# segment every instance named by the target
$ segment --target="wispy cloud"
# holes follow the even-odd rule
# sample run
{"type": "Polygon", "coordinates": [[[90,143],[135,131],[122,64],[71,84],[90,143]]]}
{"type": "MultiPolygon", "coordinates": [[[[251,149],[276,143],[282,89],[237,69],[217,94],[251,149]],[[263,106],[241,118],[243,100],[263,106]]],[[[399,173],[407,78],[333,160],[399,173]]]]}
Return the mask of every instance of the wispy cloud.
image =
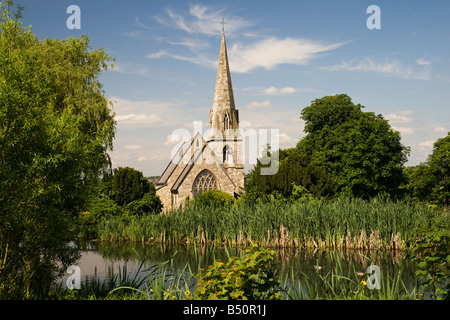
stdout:
{"type": "Polygon", "coordinates": [[[148,67],[132,63],[126,63],[116,62],[118,63],[114,63],[114,68],[110,70],[117,73],[135,75],[143,77],[149,77],[151,74],[150,70],[148,67]]]}
{"type": "Polygon", "coordinates": [[[169,44],[183,46],[187,47],[191,50],[193,51],[197,51],[209,48],[209,43],[208,43],[197,38],[194,38],[186,37],[184,38],[183,38],[179,41],[168,41],[169,44]]]}
{"type": "Polygon", "coordinates": [[[324,44],[312,40],[291,38],[279,39],[275,37],[270,37],[249,45],[235,44],[229,51],[229,55],[231,70],[235,72],[244,73],[249,72],[255,69],[262,68],[269,70],[274,68],[282,64],[286,64],[305,65],[314,59],[329,51],[334,50],[345,44],[344,42],[331,44],[324,44]]]}
{"type": "Polygon", "coordinates": [[[297,92],[297,89],[296,89],[292,87],[277,88],[273,86],[264,90],[263,92],[267,94],[291,94],[297,92]]]}
{"type": "Polygon", "coordinates": [[[408,117],[414,113],[410,110],[402,110],[404,111],[399,111],[395,113],[392,113],[385,115],[385,118],[389,120],[390,123],[401,124],[410,123],[414,120],[410,117],[408,117]]]}
{"type": "Polygon", "coordinates": [[[435,127],[434,130],[434,132],[439,133],[447,133],[448,131],[446,128],[438,126],[439,127],[435,127]]]}
{"type": "Polygon", "coordinates": [[[170,53],[166,51],[162,50],[148,55],[147,54],[147,58],[152,59],[158,59],[162,57],[169,57],[178,60],[185,61],[204,66],[212,68],[216,68],[217,66],[217,61],[205,54],[201,53],[198,54],[193,56],[184,56],[170,53]]]}
{"type": "Polygon", "coordinates": [[[264,100],[266,101],[259,101],[261,102],[255,101],[254,101],[246,105],[245,107],[248,108],[252,109],[259,108],[269,107],[273,105],[272,104],[269,100],[264,100]]]}
{"type": "Polygon", "coordinates": [[[423,58],[419,58],[421,59],[417,59],[416,62],[417,64],[422,65],[430,65],[431,63],[432,62],[423,58]]]}
{"type": "Polygon", "coordinates": [[[138,114],[130,113],[132,114],[127,114],[117,115],[115,118],[118,123],[125,124],[149,124],[162,123],[162,119],[158,116],[154,114],[138,114]]]}
{"type": "Polygon", "coordinates": [[[156,20],[160,23],[168,27],[175,27],[184,31],[190,34],[196,34],[217,35],[220,31],[222,27],[220,23],[222,18],[226,19],[227,32],[231,33],[248,26],[252,24],[251,22],[241,17],[229,13],[224,9],[215,10],[200,4],[196,4],[194,5],[190,5],[188,12],[181,12],[170,9],[166,10],[166,16],[157,16],[156,20]]]}
{"type": "Polygon", "coordinates": [[[149,100],[135,101],[113,97],[112,98],[114,111],[116,114],[115,119],[117,122],[119,128],[125,126],[134,126],[132,127],[153,125],[164,126],[172,124],[170,120],[166,115],[176,106],[182,104],[182,102],[171,101],[161,102],[149,100]]]}
{"type": "Polygon", "coordinates": [[[401,127],[393,126],[392,128],[397,131],[399,131],[402,135],[406,135],[415,133],[415,132],[414,128],[410,127],[401,127]]]}
{"type": "Polygon", "coordinates": [[[338,65],[321,67],[322,70],[331,71],[339,71],[343,70],[348,71],[376,72],[376,73],[385,74],[406,79],[428,80],[431,78],[430,69],[426,67],[419,70],[413,68],[412,66],[406,65],[397,60],[374,61],[372,58],[366,58],[358,62],[354,60],[347,62],[349,61],[344,61],[338,65]]]}
{"type": "Polygon", "coordinates": [[[431,152],[432,149],[434,144],[435,140],[428,140],[421,142],[417,145],[421,151],[426,151],[427,153],[431,152]]]}

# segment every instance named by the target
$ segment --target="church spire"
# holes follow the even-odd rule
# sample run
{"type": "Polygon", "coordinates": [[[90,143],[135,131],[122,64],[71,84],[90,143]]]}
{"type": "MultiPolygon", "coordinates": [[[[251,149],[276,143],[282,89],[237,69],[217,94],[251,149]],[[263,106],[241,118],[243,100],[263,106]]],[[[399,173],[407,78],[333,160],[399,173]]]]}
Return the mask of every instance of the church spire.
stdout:
{"type": "Polygon", "coordinates": [[[216,82],[213,104],[213,108],[210,111],[210,128],[218,130],[224,134],[226,129],[233,129],[237,130],[239,121],[238,118],[238,113],[235,107],[232,85],[227,53],[225,37],[224,31],[222,31],[222,37],[219,58],[216,82]]]}
{"type": "Polygon", "coordinates": [[[238,112],[234,104],[233,87],[231,83],[230,67],[228,63],[227,47],[225,39],[225,33],[222,29],[222,41],[220,47],[219,61],[217,69],[216,88],[214,94],[213,108],[210,111],[210,117],[209,121],[211,129],[219,130],[225,137],[227,128],[237,130],[239,127],[239,121],[238,112]]]}

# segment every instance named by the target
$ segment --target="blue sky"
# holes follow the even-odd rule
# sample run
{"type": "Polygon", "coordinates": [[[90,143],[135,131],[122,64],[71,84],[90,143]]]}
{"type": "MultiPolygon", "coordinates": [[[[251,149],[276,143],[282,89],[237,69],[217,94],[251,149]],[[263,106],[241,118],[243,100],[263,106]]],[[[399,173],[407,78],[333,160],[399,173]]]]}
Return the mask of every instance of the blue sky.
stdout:
{"type": "Polygon", "coordinates": [[[116,60],[114,69],[100,75],[106,96],[114,100],[117,128],[114,150],[111,154],[114,166],[129,166],[142,171],[146,176],[160,175],[170,160],[171,152],[178,142],[170,140],[175,129],[183,128],[193,131],[193,121],[202,121],[206,131],[209,111],[212,106],[221,33],[221,19],[225,19],[225,31],[236,105],[239,110],[242,129],[278,129],[281,148],[293,147],[304,134],[303,123],[299,118],[301,110],[317,98],[342,93],[348,94],[354,102],[365,106],[364,110],[382,114],[401,135],[403,144],[412,148],[407,165],[414,165],[426,160],[434,141],[446,135],[450,128],[450,1],[364,1],[272,1],[257,0],[235,1],[138,1],[96,0],[92,1],[22,0],[20,4],[24,6],[23,21],[40,39],[76,37],[82,34],[89,35],[92,48],[103,47],[116,60]],[[78,5],[81,12],[81,30],[67,29],[66,22],[70,15],[65,11],[69,5],[78,5]],[[381,29],[368,29],[366,23],[371,14],[365,11],[371,4],[380,7],[381,29]]]}

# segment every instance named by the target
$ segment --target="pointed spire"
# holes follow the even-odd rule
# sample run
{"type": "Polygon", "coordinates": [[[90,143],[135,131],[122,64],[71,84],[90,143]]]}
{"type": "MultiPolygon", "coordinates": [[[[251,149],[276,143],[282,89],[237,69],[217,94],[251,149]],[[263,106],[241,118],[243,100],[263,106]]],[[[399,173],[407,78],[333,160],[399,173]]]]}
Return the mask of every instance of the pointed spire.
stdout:
{"type": "Polygon", "coordinates": [[[210,117],[210,123],[211,129],[217,129],[223,132],[224,128],[223,122],[227,113],[230,120],[230,124],[228,128],[232,128],[237,129],[238,127],[237,110],[236,112],[230,72],[224,31],[222,33],[222,37],[219,58],[213,106],[210,117]]]}

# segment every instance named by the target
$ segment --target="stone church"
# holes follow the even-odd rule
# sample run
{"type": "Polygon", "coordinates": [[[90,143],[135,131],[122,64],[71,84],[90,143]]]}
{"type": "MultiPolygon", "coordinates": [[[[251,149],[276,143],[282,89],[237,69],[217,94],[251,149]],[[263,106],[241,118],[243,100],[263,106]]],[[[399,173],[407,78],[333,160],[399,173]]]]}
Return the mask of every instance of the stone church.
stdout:
{"type": "Polygon", "coordinates": [[[209,129],[205,137],[199,132],[191,139],[183,143],[162,174],[156,184],[156,192],[164,206],[164,210],[176,209],[184,205],[186,198],[193,199],[201,192],[213,189],[221,190],[238,198],[244,191],[244,171],[242,139],[239,130],[239,113],[235,106],[229,66],[224,31],[222,35],[213,105],[209,113],[209,129]]]}

